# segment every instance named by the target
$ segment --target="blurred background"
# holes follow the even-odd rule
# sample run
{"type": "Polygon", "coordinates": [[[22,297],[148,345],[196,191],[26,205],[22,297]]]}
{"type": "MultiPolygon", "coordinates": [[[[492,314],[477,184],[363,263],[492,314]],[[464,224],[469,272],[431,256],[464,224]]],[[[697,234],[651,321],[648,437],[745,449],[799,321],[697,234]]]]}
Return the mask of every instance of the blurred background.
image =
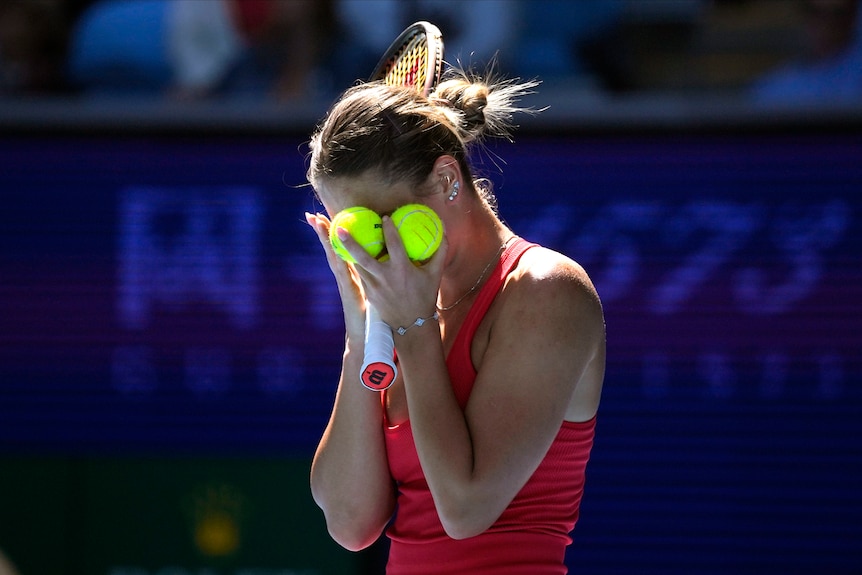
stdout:
{"type": "Polygon", "coordinates": [[[428,19],[442,28],[449,63],[543,82],[526,103],[546,111],[520,119],[514,143],[491,143],[477,161],[477,172],[494,182],[503,218],[521,235],[564,252],[585,265],[604,299],[609,345],[607,378],[582,512],[567,558],[572,574],[858,573],[862,568],[862,358],[862,55],[860,2],[841,0],[0,0],[0,383],[0,575],[302,575],[382,573],[385,541],[361,553],[345,552],[331,541],[307,487],[310,459],[333,402],[343,338],[339,301],[319,246],[301,214],[322,209],[305,183],[305,141],[341,90],[367,75],[396,33],[415,20],[428,19]]]}

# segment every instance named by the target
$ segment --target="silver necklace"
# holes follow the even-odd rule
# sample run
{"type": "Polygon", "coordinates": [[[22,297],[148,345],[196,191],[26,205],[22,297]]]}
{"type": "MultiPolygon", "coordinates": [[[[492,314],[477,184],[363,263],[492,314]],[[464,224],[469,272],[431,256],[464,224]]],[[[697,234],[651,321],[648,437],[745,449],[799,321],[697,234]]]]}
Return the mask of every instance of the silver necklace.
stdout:
{"type": "Polygon", "coordinates": [[[477,289],[485,278],[485,276],[493,264],[498,261],[500,255],[514,236],[512,236],[505,241],[485,267],[475,283],[472,287],[452,304],[448,306],[442,307],[438,305],[435,306],[438,312],[444,312],[453,309],[463,301],[477,289]]]}

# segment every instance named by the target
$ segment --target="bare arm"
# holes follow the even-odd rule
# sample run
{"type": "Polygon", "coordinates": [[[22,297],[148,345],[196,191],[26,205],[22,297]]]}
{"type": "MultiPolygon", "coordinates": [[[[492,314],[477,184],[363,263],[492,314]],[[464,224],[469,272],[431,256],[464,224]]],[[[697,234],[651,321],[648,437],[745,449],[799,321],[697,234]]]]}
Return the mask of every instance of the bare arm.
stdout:
{"type": "MultiPolygon", "coordinates": [[[[509,279],[494,314],[471,397],[464,413],[460,410],[448,380],[438,329],[414,329],[397,341],[412,428],[419,457],[444,528],[454,539],[480,534],[499,517],[544,458],[567,413],[594,414],[597,405],[571,407],[577,386],[601,386],[600,379],[588,374],[602,373],[592,365],[603,361],[604,327],[600,303],[585,273],[574,262],[547,250],[534,250],[524,257],[531,262],[509,279]]],[[[598,393],[583,395],[598,398],[598,393]]]]}
{"type": "Polygon", "coordinates": [[[313,497],[324,513],[331,537],[349,550],[358,550],[368,546],[378,538],[394,511],[395,499],[394,486],[388,469],[383,432],[383,413],[379,394],[369,392],[360,384],[359,376],[364,350],[364,299],[355,277],[346,264],[334,255],[328,240],[328,220],[321,216],[308,216],[308,222],[316,232],[326,252],[330,266],[335,274],[344,307],[346,330],[346,337],[341,376],[331,417],[314,456],[311,473],[311,488],[313,497]]]}
{"type": "Polygon", "coordinates": [[[324,512],[330,534],[342,546],[353,551],[365,548],[378,538],[394,511],[394,487],[387,467],[383,430],[380,396],[362,387],[358,378],[361,361],[361,348],[355,353],[349,343],[344,358],[342,375],[331,417],[313,459],[311,475],[311,488],[314,499],[324,512]]]}

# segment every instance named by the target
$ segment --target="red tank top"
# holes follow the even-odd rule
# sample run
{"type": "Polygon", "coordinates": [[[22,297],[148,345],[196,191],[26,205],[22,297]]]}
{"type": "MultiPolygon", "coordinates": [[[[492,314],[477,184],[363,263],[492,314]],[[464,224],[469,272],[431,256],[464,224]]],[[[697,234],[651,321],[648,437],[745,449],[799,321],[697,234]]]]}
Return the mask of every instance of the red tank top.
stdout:
{"type": "MultiPolygon", "coordinates": [[[[420,466],[409,421],[396,426],[383,422],[390,470],[398,489],[396,517],[386,532],[391,542],[386,575],[484,575],[547,575],[568,573],[564,561],[566,547],[571,541],[570,534],[577,520],[585,481],[585,470],[593,442],[595,423],[594,419],[581,423],[564,422],[544,459],[533,475],[496,522],[485,533],[459,541],[449,538],[444,531],[420,466]]],[[[470,356],[471,343],[477,328],[503,284],[523,253],[535,245],[518,238],[505,251],[490,277],[479,293],[447,357],[447,366],[454,390],[462,409],[466,406],[476,375],[470,356]]]]}

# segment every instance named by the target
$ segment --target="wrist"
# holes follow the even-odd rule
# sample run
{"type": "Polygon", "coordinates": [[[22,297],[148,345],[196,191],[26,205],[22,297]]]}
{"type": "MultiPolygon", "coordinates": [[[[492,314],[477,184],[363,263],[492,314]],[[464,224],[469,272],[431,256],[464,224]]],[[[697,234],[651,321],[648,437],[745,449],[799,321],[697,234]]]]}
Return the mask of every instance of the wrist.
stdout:
{"type": "Polygon", "coordinates": [[[413,322],[406,326],[400,326],[396,328],[392,328],[394,334],[401,336],[405,336],[410,329],[421,328],[431,321],[435,322],[439,320],[439,313],[435,310],[432,315],[425,317],[417,317],[413,322]]]}

